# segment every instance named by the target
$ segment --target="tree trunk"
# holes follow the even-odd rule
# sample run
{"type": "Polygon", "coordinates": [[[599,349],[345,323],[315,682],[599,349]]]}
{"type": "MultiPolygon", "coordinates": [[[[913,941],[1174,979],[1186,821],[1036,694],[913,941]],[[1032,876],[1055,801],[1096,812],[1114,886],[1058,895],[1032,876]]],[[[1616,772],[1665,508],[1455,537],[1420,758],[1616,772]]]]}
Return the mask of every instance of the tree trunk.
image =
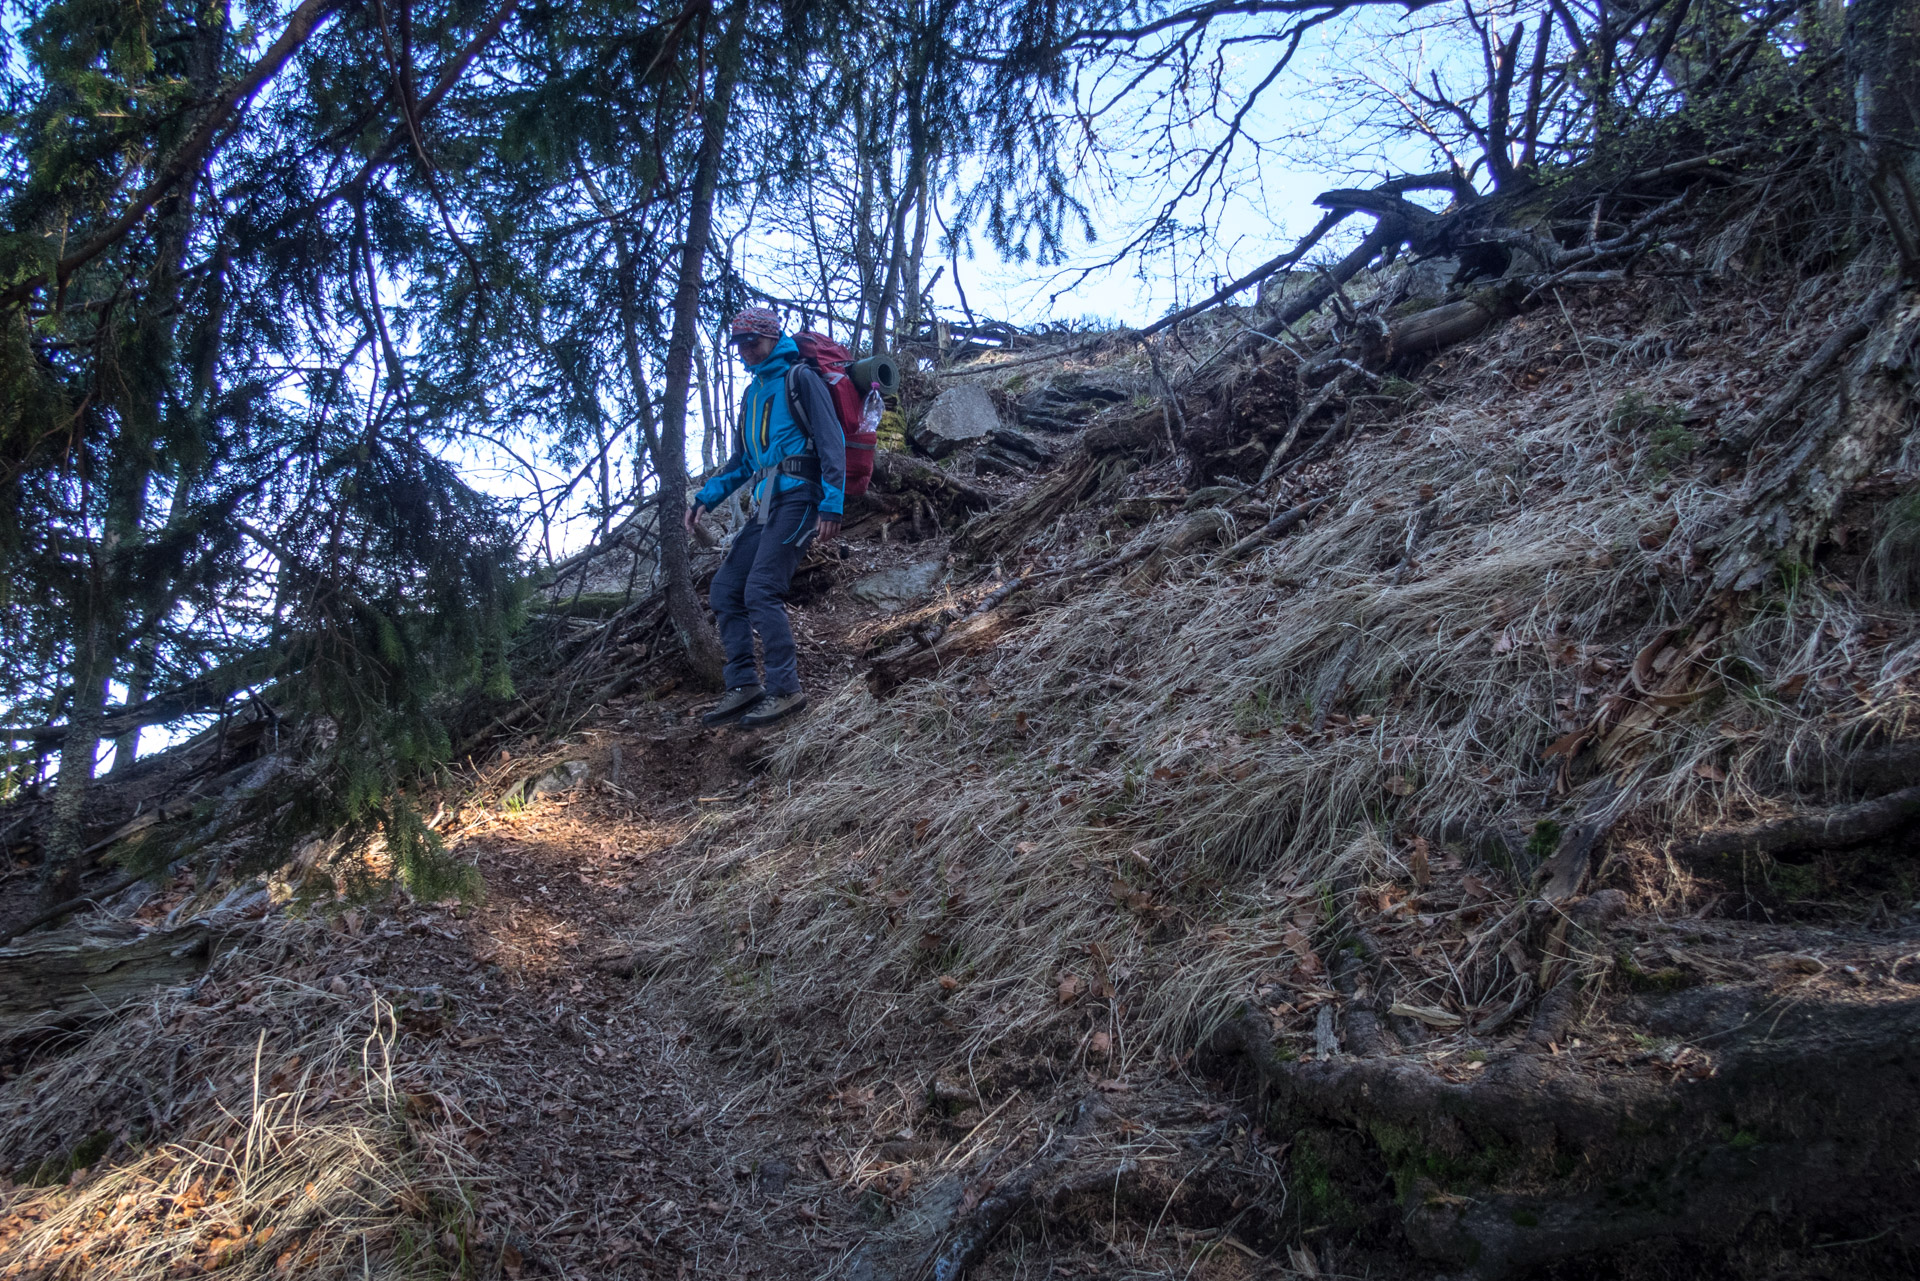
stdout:
{"type": "Polygon", "coordinates": [[[905,328],[910,339],[917,337],[922,319],[921,309],[924,253],[931,220],[929,214],[930,193],[929,166],[923,163],[919,172],[918,193],[915,206],[915,226],[912,249],[909,256],[905,283],[904,308],[905,328]]]}
{"type": "MultiPolygon", "coordinates": [[[[134,707],[145,701],[151,692],[158,643],[150,637],[137,646],[126,684],[127,690],[125,706],[134,707]]],[[[130,769],[136,760],[141,730],[137,727],[114,738],[114,758],[108,772],[116,774],[130,769]]]]}
{"type": "Polygon", "coordinates": [[[1861,178],[1888,223],[1909,278],[1920,274],[1920,0],[1856,0],[1847,10],[1847,63],[1853,82],[1858,133],[1857,162],[1861,178]]]}
{"type": "MultiPolygon", "coordinates": [[[[169,352],[178,348],[185,257],[197,222],[197,185],[190,182],[157,204],[156,265],[144,307],[169,352]]],[[[219,330],[224,321],[227,254],[223,244],[216,252],[204,286],[205,314],[187,333],[186,354],[192,374],[187,412],[198,426],[206,422],[215,391],[219,330]]],[[[126,679],[126,707],[138,706],[151,695],[160,646],[153,626],[176,610],[180,593],[168,582],[122,584],[110,578],[106,591],[125,597],[133,625],[147,633],[135,646],[126,679]]],[[[146,448],[132,450],[109,520],[109,535],[123,550],[131,541],[144,540],[150,472],[146,448]]],[[[203,7],[197,22],[188,79],[201,100],[210,102],[218,88],[226,39],[227,5],[203,7]]],[[[189,517],[196,478],[182,464],[171,476],[173,494],[166,524],[174,531],[189,517]]],[[[141,730],[137,727],[115,738],[112,772],[129,770],[136,762],[141,730]]],[[[157,427],[167,410],[156,387],[154,396],[142,405],[142,416],[157,427]]]]}
{"type": "Polygon", "coordinates": [[[711,387],[704,355],[705,342],[697,342],[694,346],[695,369],[702,422],[702,440],[701,453],[703,474],[711,473],[717,465],[716,452],[718,433],[711,387]]]}
{"type": "Polygon", "coordinates": [[[661,549],[669,612],[686,645],[690,664],[699,680],[718,687],[724,658],[716,633],[693,587],[688,534],[680,518],[687,505],[685,433],[705,255],[712,227],[714,201],[747,12],[746,5],[738,0],[727,14],[715,60],[713,93],[705,108],[701,136],[673,302],[673,323],[666,357],[660,428],[660,448],[656,460],[661,509],[661,549]]]}
{"type": "Polygon", "coordinates": [[[111,663],[103,660],[104,641],[98,601],[90,603],[87,620],[76,636],[72,703],[60,756],[60,768],[44,850],[39,889],[43,902],[52,903],[72,898],[78,883],[80,854],[85,847],[84,808],[93,778],[111,663]]]}
{"type": "MultiPolygon", "coordinates": [[[[1278,311],[1258,327],[1258,334],[1272,338],[1325,303],[1342,284],[1356,275],[1381,254],[1405,241],[1408,228],[1397,216],[1380,217],[1373,230],[1341,261],[1319,275],[1315,282],[1298,295],[1284,302],[1278,311]]],[[[1237,341],[1228,357],[1236,359],[1261,346],[1261,339],[1250,333],[1237,341]]]]}
{"type": "Polygon", "coordinates": [[[916,137],[904,174],[903,187],[890,213],[886,236],[887,264],[883,283],[875,308],[873,321],[874,351],[888,349],[896,326],[889,320],[897,321],[904,310],[899,301],[899,292],[908,264],[907,221],[918,187],[918,175],[924,160],[916,137]]]}
{"type": "Polygon", "coordinates": [[[858,300],[848,345],[850,351],[858,351],[877,290],[877,271],[871,246],[870,224],[874,195],[874,166],[867,136],[868,119],[864,94],[855,97],[852,109],[855,143],[855,158],[859,187],[853,213],[853,257],[858,280],[858,300]]]}

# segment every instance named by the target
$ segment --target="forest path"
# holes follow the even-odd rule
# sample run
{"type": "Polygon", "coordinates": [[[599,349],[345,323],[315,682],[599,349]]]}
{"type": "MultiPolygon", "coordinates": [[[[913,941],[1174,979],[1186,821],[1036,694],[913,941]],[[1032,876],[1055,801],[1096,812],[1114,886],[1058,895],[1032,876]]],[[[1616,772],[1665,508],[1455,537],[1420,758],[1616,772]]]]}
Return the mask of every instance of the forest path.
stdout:
{"type": "MultiPolygon", "coordinates": [[[[613,928],[633,919],[632,900],[676,876],[674,848],[687,819],[650,820],[634,804],[591,785],[582,794],[541,800],[522,812],[489,814],[453,845],[487,877],[487,897],[474,909],[422,906],[368,924],[370,976],[380,986],[439,979],[452,1013],[446,1027],[414,1062],[437,1090],[473,1118],[466,1146],[484,1175],[473,1189],[479,1218],[507,1276],[609,1277],[811,1275],[820,1259],[798,1219],[787,1233],[768,1233],[763,1194],[783,1182],[761,1155],[776,1136],[764,1107],[771,1086],[749,1072],[735,1078],[663,1001],[593,964],[613,928]]],[[[591,748],[607,751],[618,741],[628,761],[643,743],[611,734],[591,734],[591,748]]]]}
{"type": "MultiPolygon", "coordinates": [[[[559,760],[585,760],[591,771],[584,785],[513,810],[491,804],[449,840],[453,852],[482,869],[487,894],[474,908],[420,905],[355,926],[389,941],[367,949],[376,984],[440,980],[452,1012],[442,1035],[416,1060],[439,1092],[473,1117],[467,1148],[486,1175],[474,1191],[481,1225],[500,1261],[500,1274],[578,1278],[814,1276],[833,1269],[860,1235],[843,1197],[815,1141],[837,1105],[830,1092],[798,1108],[791,1088],[742,1055],[737,1068],[712,1034],[687,1025],[664,988],[628,978],[604,959],[652,905],[677,893],[700,869],[680,844],[704,811],[745,799],[756,785],[747,764],[779,729],[751,735],[699,726],[709,695],[664,687],[620,700],[533,757],[496,759],[481,772],[491,788],[538,773],[559,760]]],[[[844,586],[793,612],[807,684],[817,697],[847,678],[872,612],[848,600],[844,586]]],[[[945,552],[929,543],[913,549],[920,559],[945,552]]]]}

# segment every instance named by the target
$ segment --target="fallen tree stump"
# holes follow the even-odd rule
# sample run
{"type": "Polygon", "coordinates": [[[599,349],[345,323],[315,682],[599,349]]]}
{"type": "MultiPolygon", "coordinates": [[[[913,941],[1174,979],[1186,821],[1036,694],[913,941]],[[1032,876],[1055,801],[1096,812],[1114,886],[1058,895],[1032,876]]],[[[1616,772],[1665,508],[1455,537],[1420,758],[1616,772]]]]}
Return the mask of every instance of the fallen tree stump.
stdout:
{"type": "Polygon", "coordinates": [[[991,493],[939,469],[921,463],[902,453],[890,450],[876,450],[872,486],[886,494],[920,493],[956,513],[983,511],[996,501],[991,493]]]}
{"type": "Polygon", "coordinates": [[[1048,481],[969,527],[955,543],[976,551],[1017,548],[1039,528],[1086,501],[1137,468],[1158,444],[1159,413],[1155,411],[1124,422],[1089,429],[1076,449],[1048,481]]]}

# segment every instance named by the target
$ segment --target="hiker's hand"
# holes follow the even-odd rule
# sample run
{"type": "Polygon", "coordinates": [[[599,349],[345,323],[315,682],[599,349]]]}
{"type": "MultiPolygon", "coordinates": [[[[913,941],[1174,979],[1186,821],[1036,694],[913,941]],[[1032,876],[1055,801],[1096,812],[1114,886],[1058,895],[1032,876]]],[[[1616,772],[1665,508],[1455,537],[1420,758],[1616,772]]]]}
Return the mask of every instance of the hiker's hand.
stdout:
{"type": "Polygon", "coordinates": [[[815,533],[818,541],[823,544],[830,542],[839,535],[841,528],[841,520],[837,517],[830,517],[823,514],[817,520],[815,533]]]}
{"type": "Polygon", "coordinates": [[[696,501],[687,508],[684,518],[684,526],[690,534],[695,531],[697,520],[704,510],[703,505],[696,501]]]}

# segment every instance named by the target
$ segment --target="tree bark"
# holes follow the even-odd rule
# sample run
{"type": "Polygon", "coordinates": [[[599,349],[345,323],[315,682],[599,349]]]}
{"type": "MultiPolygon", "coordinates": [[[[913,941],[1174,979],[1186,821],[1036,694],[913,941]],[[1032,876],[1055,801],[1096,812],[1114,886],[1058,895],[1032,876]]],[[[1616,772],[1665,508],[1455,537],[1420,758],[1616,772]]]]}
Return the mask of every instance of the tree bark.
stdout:
{"type": "Polygon", "coordinates": [[[915,208],[915,227],[912,248],[908,262],[904,300],[904,327],[910,340],[917,337],[923,317],[921,312],[924,253],[930,225],[929,206],[931,195],[928,167],[924,162],[920,168],[918,192],[915,208]]]}
{"type": "Polygon", "coordinates": [[[712,228],[714,203],[747,13],[743,0],[737,0],[726,15],[715,59],[713,91],[703,113],[702,131],[673,301],[673,323],[666,358],[656,470],[660,489],[662,561],[670,615],[686,646],[689,663],[698,679],[717,688],[725,660],[716,633],[694,589],[690,561],[690,538],[680,518],[687,505],[685,434],[705,256],[712,228]]]}
{"type": "Polygon", "coordinates": [[[0,949],[0,1031],[12,1033],[28,1028],[71,1026],[111,1011],[123,1003],[150,995],[155,989],[187,981],[203,972],[224,929],[198,920],[174,930],[160,930],[123,937],[82,935],[69,932],[29,939],[16,946],[0,949]]]}

